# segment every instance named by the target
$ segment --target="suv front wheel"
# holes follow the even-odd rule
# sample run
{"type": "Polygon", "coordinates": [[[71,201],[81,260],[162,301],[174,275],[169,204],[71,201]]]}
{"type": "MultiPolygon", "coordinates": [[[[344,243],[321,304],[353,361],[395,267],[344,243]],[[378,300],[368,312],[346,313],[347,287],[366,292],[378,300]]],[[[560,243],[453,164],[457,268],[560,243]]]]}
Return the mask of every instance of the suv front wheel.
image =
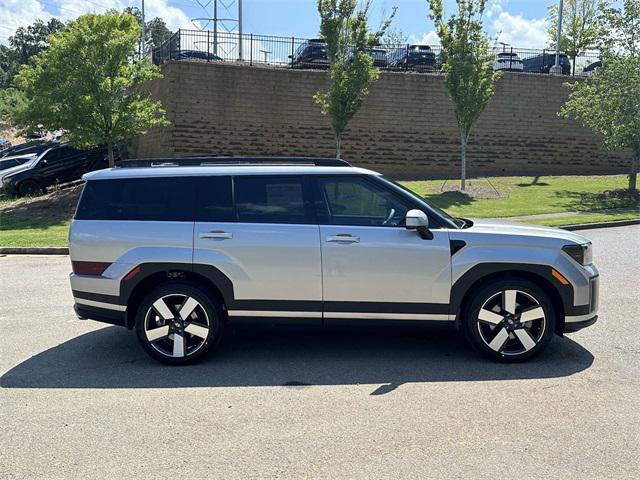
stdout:
{"type": "Polygon", "coordinates": [[[150,356],[163,363],[171,365],[183,365],[197,362],[210,350],[218,344],[222,336],[223,326],[221,306],[197,287],[187,283],[176,282],[162,285],[156,288],[147,295],[139,306],[136,317],[136,330],[139,341],[150,356]]]}
{"type": "Polygon", "coordinates": [[[463,313],[462,326],[467,340],[477,349],[490,358],[506,362],[516,362],[528,359],[539,353],[550,341],[555,330],[556,314],[548,294],[536,284],[525,279],[513,278],[489,283],[473,294],[463,313]]]}

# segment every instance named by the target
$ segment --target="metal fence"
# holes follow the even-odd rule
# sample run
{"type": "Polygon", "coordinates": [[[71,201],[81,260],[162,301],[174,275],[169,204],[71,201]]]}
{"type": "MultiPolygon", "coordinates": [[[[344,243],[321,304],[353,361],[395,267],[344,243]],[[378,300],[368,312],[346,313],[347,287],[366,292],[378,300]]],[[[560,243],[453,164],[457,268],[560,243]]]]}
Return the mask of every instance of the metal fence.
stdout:
{"type": "MultiPolygon", "coordinates": [[[[153,64],[160,65],[170,60],[181,60],[211,62],[231,62],[252,65],[267,65],[284,68],[328,68],[328,62],[324,43],[320,40],[285,37],[219,32],[215,35],[210,31],[188,30],[179,30],[152,52],[153,64]]],[[[401,44],[391,45],[387,44],[374,47],[370,52],[376,66],[384,70],[428,72],[438,71],[441,67],[441,50],[439,46],[401,44]]],[[[550,68],[555,64],[555,50],[549,49],[536,50],[511,47],[495,48],[496,59],[493,67],[498,70],[535,73],[549,73],[550,68]]],[[[599,61],[599,55],[595,52],[588,52],[573,59],[562,53],[560,60],[563,74],[572,75],[586,74],[583,70],[599,61]]]]}

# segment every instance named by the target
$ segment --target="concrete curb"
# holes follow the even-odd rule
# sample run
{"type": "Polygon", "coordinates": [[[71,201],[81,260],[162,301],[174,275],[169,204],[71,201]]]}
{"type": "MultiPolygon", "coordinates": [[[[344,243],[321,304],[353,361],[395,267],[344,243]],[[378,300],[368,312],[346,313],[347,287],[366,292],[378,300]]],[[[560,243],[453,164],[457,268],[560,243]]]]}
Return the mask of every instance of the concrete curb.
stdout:
{"type": "Polygon", "coordinates": [[[626,220],[603,222],[593,223],[577,224],[559,227],[569,231],[580,230],[616,227],[632,225],[636,225],[640,224],[640,219],[629,219],[631,220],[626,220]]]}
{"type": "MultiPolygon", "coordinates": [[[[33,255],[68,255],[69,252],[68,247],[0,247],[0,255],[14,255],[18,254],[33,255]]],[[[605,228],[616,227],[640,224],[640,219],[633,219],[631,220],[626,220],[594,223],[578,224],[557,227],[570,231],[579,230],[605,228]]]]}
{"type": "Polygon", "coordinates": [[[68,255],[69,251],[68,247],[0,247],[0,254],[10,254],[12,255],[17,254],[40,255],[68,255]]]}

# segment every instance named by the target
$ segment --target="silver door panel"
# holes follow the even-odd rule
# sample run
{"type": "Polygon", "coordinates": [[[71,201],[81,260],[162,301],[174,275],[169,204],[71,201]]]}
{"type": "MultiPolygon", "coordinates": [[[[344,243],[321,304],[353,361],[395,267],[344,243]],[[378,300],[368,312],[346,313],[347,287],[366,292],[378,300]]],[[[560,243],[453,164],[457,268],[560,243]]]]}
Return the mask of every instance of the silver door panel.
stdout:
{"type": "Polygon", "coordinates": [[[448,303],[451,283],[450,249],[448,232],[435,230],[433,240],[424,240],[414,231],[403,228],[386,227],[330,226],[322,225],[320,229],[322,248],[324,301],[424,303],[448,303]],[[340,236],[358,240],[341,242],[335,239],[340,236]]]}
{"type": "Polygon", "coordinates": [[[194,247],[194,263],[213,265],[227,275],[233,283],[235,299],[298,300],[322,301],[322,287],[319,227],[314,225],[263,224],[257,223],[199,223],[195,224],[194,247]],[[212,232],[227,233],[226,238],[207,238],[206,234],[212,232]]]}

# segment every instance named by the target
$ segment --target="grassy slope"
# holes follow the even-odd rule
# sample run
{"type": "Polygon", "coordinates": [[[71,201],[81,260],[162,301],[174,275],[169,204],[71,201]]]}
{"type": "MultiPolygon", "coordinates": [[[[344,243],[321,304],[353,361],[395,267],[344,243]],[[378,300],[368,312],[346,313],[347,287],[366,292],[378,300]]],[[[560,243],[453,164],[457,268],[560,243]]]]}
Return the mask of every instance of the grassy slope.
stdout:
{"type": "MultiPolygon", "coordinates": [[[[493,185],[503,198],[489,199],[478,199],[456,192],[441,192],[442,180],[402,182],[423,197],[430,203],[446,210],[454,216],[479,217],[503,217],[578,211],[586,213],[580,215],[526,220],[530,222],[554,226],[636,218],[640,218],[639,204],[602,195],[604,191],[626,187],[626,176],[612,176],[570,177],[511,177],[471,180],[471,184],[487,190],[493,185]],[[590,213],[595,210],[618,208],[619,210],[590,213]]],[[[0,246],[66,246],[69,221],[75,200],[70,198],[63,211],[48,212],[40,207],[40,214],[35,216],[26,208],[11,211],[10,207],[15,201],[0,201],[0,246]]],[[[44,198],[41,203],[48,205],[44,198]]]]}

